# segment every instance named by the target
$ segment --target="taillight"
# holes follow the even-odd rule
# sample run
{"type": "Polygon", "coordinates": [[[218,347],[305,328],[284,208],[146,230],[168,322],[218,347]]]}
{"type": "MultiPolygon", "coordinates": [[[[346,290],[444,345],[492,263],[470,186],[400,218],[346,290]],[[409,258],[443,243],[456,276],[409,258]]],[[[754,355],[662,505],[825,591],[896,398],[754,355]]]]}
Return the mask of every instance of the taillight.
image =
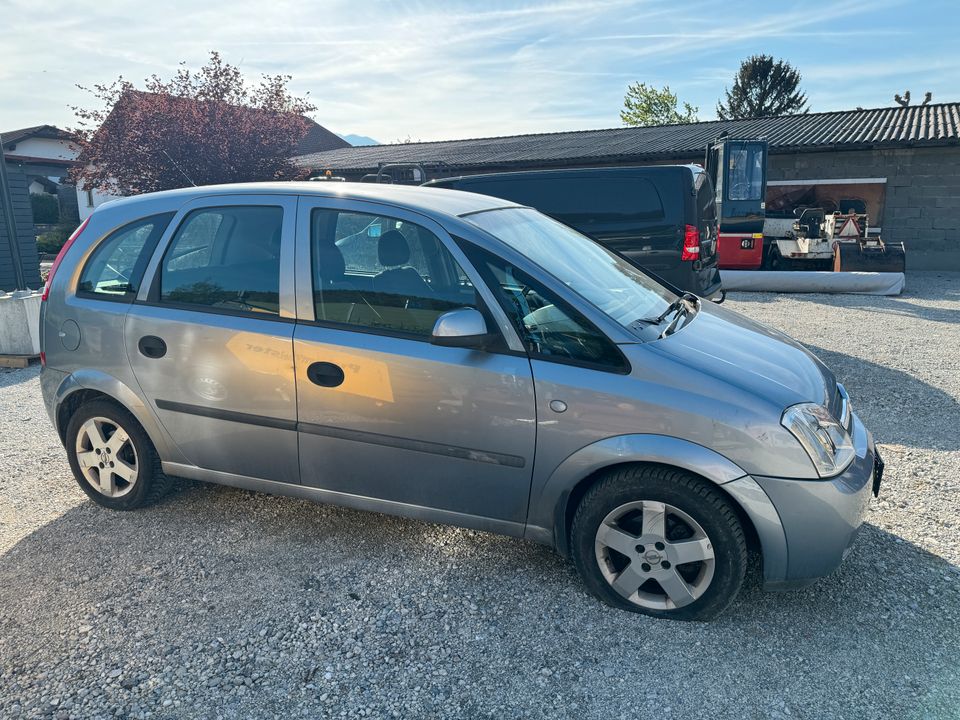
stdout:
{"type": "Polygon", "coordinates": [[[700,234],[698,228],[692,225],[685,225],[685,229],[684,240],[681,258],[682,261],[694,261],[700,259],[700,234]]]}
{"type": "Polygon", "coordinates": [[[88,216],[74,231],[68,238],[56,257],[50,269],[42,294],[41,301],[47,301],[49,294],[49,290],[53,281],[56,272],[63,258],[70,248],[73,243],[85,229],[90,219],[88,216]]]}

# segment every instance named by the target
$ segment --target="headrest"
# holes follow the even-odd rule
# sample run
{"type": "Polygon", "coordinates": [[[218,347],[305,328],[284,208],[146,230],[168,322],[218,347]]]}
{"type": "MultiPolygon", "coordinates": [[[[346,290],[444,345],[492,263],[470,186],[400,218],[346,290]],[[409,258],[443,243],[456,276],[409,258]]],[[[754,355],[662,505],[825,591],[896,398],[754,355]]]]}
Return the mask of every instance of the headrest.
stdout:
{"type": "Polygon", "coordinates": [[[320,277],[329,281],[334,281],[342,279],[345,273],[345,261],[341,251],[334,243],[321,243],[317,246],[316,263],[316,271],[320,277]]]}
{"type": "Polygon", "coordinates": [[[397,230],[389,230],[380,237],[378,244],[378,255],[380,264],[385,267],[395,267],[405,265],[408,263],[410,256],[410,250],[406,238],[397,230]]]}

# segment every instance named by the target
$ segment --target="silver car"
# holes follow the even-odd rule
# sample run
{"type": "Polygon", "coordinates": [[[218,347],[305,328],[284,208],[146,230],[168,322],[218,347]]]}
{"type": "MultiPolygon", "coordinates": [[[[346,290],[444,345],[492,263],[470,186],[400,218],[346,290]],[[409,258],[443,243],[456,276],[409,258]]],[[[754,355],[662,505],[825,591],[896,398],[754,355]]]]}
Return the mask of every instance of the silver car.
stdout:
{"type": "Polygon", "coordinates": [[[883,470],[872,439],[830,371],[797,342],[693,295],[677,295],[610,251],[536,211],[488,196],[445,190],[358,184],[275,183],[192,188],[114,201],[99,207],[62,250],[44,293],[42,391],[76,479],[90,498],[107,509],[130,510],[158,500],[177,476],[529,538],[570,556],[590,592],[613,606],[660,617],[702,620],[731,604],[744,580],[749,552],[760,553],[767,588],[801,586],[836,569],[853,541],[883,470]]]}

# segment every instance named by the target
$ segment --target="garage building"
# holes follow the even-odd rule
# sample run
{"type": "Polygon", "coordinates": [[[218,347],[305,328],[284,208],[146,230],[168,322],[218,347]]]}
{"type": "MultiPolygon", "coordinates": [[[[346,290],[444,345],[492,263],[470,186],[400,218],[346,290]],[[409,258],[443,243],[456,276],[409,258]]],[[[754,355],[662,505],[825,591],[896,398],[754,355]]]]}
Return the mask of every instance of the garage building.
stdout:
{"type": "Polygon", "coordinates": [[[816,188],[830,187],[836,191],[870,199],[872,227],[887,240],[906,244],[908,269],[960,270],[960,103],[856,110],[733,121],[716,121],[677,125],[521,135],[449,141],[352,147],[298,156],[294,161],[318,175],[327,171],[357,181],[390,163],[421,163],[429,179],[467,174],[558,168],[617,166],[658,163],[702,162],[707,145],[725,133],[730,138],[764,138],[770,143],[769,193],[808,189],[812,198],[816,188]]]}

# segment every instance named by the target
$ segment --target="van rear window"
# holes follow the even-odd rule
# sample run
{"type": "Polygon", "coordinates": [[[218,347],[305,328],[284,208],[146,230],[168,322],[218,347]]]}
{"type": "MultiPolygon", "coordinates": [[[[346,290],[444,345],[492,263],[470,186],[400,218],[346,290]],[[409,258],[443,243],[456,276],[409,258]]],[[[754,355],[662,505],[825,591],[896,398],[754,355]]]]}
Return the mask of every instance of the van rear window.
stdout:
{"type": "Polygon", "coordinates": [[[662,220],[665,216],[663,202],[655,185],[647,179],[638,177],[596,177],[581,176],[489,181],[474,184],[464,183],[462,189],[499,197],[532,207],[574,226],[603,224],[648,222],[662,220]]]}

